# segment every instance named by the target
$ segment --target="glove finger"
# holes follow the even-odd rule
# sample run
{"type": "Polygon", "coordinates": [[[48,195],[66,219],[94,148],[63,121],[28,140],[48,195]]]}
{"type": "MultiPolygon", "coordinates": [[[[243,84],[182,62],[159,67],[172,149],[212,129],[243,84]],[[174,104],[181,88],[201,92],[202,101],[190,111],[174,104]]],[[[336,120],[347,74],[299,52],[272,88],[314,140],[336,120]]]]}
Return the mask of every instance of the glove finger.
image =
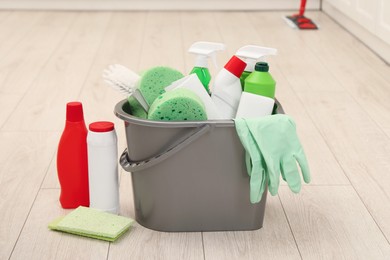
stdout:
{"type": "Polygon", "coordinates": [[[268,178],[266,170],[266,166],[263,158],[261,158],[261,177],[261,183],[259,195],[258,199],[259,201],[262,199],[265,189],[266,191],[268,180],[270,178],[268,178]]]}
{"type": "Polygon", "coordinates": [[[298,137],[296,133],[296,124],[294,120],[290,117],[289,116],[288,120],[291,124],[293,126],[294,130],[295,147],[299,148],[299,152],[298,153],[294,155],[295,159],[297,160],[299,165],[301,169],[302,175],[305,182],[305,183],[309,183],[310,181],[310,173],[306,157],[303,149],[298,137]]]}
{"type": "Polygon", "coordinates": [[[248,125],[249,131],[249,133],[254,141],[255,144],[257,148],[258,154],[260,158],[261,162],[265,171],[265,176],[267,177],[268,183],[268,188],[271,194],[271,195],[275,196],[277,194],[279,185],[280,173],[280,169],[278,164],[274,162],[273,158],[266,152],[268,151],[262,151],[258,142],[256,142],[260,139],[254,137],[256,132],[252,132],[252,130],[248,125]]]}
{"type": "Polygon", "coordinates": [[[294,159],[286,159],[281,162],[281,170],[285,177],[287,183],[290,188],[294,193],[298,193],[301,189],[301,181],[299,173],[296,162],[294,159]]]}
{"type": "Polygon", "coordinates": [[[261,159],[261,155],[253,137],[250,133],[247,125],[245,119],[235,119],[236,129],[238,135],[246,151],[245,161],[247,168],[248,174],[250,177],[250,200],[252,203],[256,203],[260,201],[262,195],[261,191],[263,180],[263,175],[264,170],[262,166],[261,159]]]}
{"type": "Polygon", "coordinates": [[[267,188],[268,178],[265,170],[263,166],[262,177],[263,175],[262,179],[261,190],[261,194],[263,194],[263,193],[266,189],[267,188]]]}
{"type": "Polygon", "coordinates": [[[271,195],[275,196],[278,192],[279,185],[280,181],[280,169],[279,164],[274,164],[272,158],[264,158],[263,161],[263,165],[265,165],[266,173],[266,174],[268,178],[268,188],[271,194],[271,195]]]}
{"type": "Polygon", "coordinates": [[[253,145],[253,141],[246,124],[245,120],[241,118],[239,118],[234,120],[236,127],[236,131],[243,146],[246,152],[245,157],[245,161],[248,175],[251,176],[252,167],[251,163],[251,159],[255,161],[256,151],[257,147],[253,145]]]}
{"type": "Polygon", "coordinates": [[[309,183],[311,179],[310,174],[310,172],[307,160],[304,152],[302,148],[301,151],[301,152],[295,155],[294,156],[296,160],[297,160],[301,170],[303,178],[305,182],[305,183],[309,183]]]}
{"type": "Polygon", "coordinates": [[[250,200],[252,203],[256,203],[260,201],[262,194],[264,190],[264,188],[262,192],[263,174],[264,170],[261,166],[260,162],[259,161],[258,161],[253,162],[250,180],[250,200]]]}
{"type": "Polygon", "coordinates": [[[247,172],[250,177],[251,175],[250,176],[252,169],[252,163],[250,155],[247,151],[245,155],[245,160],[247,172]]]}
{"type": "Polygon", "coordinates": [[[282,179],[286,182],[286,178],[283,170],[281,170],[282,179]]]}

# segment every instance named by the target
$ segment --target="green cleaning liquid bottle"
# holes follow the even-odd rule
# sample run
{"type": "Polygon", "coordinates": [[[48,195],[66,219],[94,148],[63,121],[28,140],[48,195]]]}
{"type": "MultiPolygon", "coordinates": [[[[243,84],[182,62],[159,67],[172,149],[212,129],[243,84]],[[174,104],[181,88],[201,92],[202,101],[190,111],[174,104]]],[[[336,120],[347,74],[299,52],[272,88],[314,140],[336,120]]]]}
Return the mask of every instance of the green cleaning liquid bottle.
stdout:
{"type": "Polygon", "coordinates": [[[209,94],[210,94],[209,84],[211,80],[211,76],[208,68],[206,67],[194,67],[190,73],[191,74],[195,73],[198,77],[204,87],[209,94]]]}
{"type": "Polygon", "coordinates": [[[241,96],[239,105],[237,111],[236,118],[247,118],[260,117],[272,114],[274,103],[275,89],[276,83],[275,81],[269,72],[269,65],[265,62],[258,62],[255,66],[255,70],[246,78],[244,91],[241,96]]]}
{"type": "Polygon", "coordinates": [[[254,69],[256,62],[260,61],[264,61],[265,63],[265,57],[271,55],[276,55],[277,53],[277,49],[252,45],[248,45],[241,47],[236,53],[236,55],[244,60],[247,64],[247,65],[244,72],[243,73],[240,78],[241,85],[243,90],[244,90],[244,84],[245,80],[254,70],[254,69]]]}
{"type": "Polygon", "coordinates": [[[208,58],[211,57],[216,67],[217,67],[216,60],[216,52],[221,51],[225,49],[225,45],[221,43],[207,42],[194,42],[191,46],[187,52],[197,55],[196,58],[195,65],[190,74],[195,73],[198,77],[208,93],[210,94],[209,84],[211,79],[211,76],[208,67],[208,58]]]}

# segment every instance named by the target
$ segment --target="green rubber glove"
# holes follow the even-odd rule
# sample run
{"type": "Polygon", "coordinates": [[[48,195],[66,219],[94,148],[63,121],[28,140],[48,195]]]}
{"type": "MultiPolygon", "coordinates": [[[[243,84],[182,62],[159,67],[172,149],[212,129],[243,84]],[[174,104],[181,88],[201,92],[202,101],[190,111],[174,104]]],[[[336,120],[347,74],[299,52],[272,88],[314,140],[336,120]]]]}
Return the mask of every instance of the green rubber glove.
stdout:
{"type": "MultiPolygon", "coordinates": [[[[276,195],[279,187],[280,174],[281,172],[283,178],[294,193],[298,193],[301,188],[301,180],[296,161],[298,162],[305,182],[310,183],[310,173],[306,157],[296,132],[296,126],[294,121],[290,116],[278,114],[280,115],[272,115],[259,118],[250,118],[244,119],[257,146],[266,165],[266,170],[269,180],[269,190],[272,195],[276,195]]],[[[254,150],[254,148],[250,148],[250,150],[254,150]]]]}
{"type": "Polygon", "coordinates": [[[244,146],[246,153],[246,158],[245,158],[248,175],[250,176],[250,199],[251,203],[258,203],[261,199],[264,191],[266,187],[267,180],[264,165],[264,161],[259,150],[254,138],[250,132],[245,120],[241,118],[237,118],[235,121],[236,130],[243,146],[244,146]]]}

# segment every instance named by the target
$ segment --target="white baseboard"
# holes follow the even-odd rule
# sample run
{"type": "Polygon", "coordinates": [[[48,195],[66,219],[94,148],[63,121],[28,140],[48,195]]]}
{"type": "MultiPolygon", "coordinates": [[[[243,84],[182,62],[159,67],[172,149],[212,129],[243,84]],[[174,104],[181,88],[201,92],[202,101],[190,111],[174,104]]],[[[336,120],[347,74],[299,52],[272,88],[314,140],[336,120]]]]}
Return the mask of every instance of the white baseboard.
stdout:
{"type": "Polygon", "coordinates": [[[374,52],[383,59],[386,63],[390,64],[390,45],[373,34],[360,25],[356,22],[352,20],[326,1],[323,1],[322,10],[336,21],[365,44],[374,52]]]}
{"type": "MultiPolygon", "coordinates": [[[[0,0],[0,9],[12,9],[35,10],[121,10],[204,10],[288,10],[298,10],[299,6],[300,0],[244,0],[240,1],[234,0],[0,0]]],[[[307,10],[320,10],[320,0],[313,0],[307,2],[307,10]]]]}

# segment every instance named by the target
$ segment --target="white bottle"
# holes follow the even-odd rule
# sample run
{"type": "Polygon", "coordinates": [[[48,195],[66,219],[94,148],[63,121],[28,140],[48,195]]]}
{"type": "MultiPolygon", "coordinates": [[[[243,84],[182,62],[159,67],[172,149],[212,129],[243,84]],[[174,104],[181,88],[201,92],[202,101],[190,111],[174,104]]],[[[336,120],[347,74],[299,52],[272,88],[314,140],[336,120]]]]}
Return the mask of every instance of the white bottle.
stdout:
{"type": "Polygon", "coordinates": [[[266,61],[265,57],[271,55],[277,55],[277,49],[252,45],[246,45],[237,50],[236,55],[244,60],[247,64],[246,68],[245,69],[240,78],[241,80],[241,84],[243,90],[244,88],[245,80],[254,70],[256,62],[261,61],[266,61]]]}
{"type": "Polygon", "coordinates": [[[119,214],[119,185],[118,178],[117,145],[117,136],[114,128],[114,124],[110,122],[101,121],[92,123],[89,125],[89,129],[87,137],[88,155],[89,188],[90,200],[90,207],[115,214],[119,214]]]}
{"type": "Polygon", "coordinates": [[[240,80],[240,77],[246,67],[246,63],[240,59],[236,56],[233,56],[220,72],[217,75],[214,81],[213,89],[212,94],[212,99],[219,111],[220,116],[224,119],[231,119],[235,117],[239,103],[242,91],[240,80]]]}

